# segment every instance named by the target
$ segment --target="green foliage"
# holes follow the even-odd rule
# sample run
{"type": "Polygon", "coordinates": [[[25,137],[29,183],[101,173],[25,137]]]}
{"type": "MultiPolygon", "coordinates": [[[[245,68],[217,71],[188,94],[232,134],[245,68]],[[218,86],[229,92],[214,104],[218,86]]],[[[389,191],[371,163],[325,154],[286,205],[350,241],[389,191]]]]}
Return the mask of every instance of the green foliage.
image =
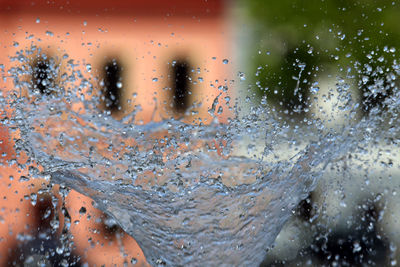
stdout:
{"type": "Polygon", "coordinates": [[[254,50],[260,52],[255,55],[252,63],[258,96],[265,95],[270,101],[280,104],[283,108],[295,109],[302,106],[309,96],[308,92],[317,74],[333,64],[340,66],[350,66],[361,71],[356,74],[361,81],[363,75],[369,76],[369,83],[359,83],[363,90],[367,91],[371,84],[385,75],[380,69],[386,70],[392,68],[394,53],[384,53],[393,48],[399,52],[400,42],[400,5],[391,0],[365,0],[361,1],[347,0],[284,0],[280,1],[242,0],[247,7],[249,17],[255,21],[258,27],[255,31],[254,50]],[[374,71],[365,74],[365,66],[370,66],[374,71]],[[299,81],[297,81],[302,67],[304,68],[299,81]]]}

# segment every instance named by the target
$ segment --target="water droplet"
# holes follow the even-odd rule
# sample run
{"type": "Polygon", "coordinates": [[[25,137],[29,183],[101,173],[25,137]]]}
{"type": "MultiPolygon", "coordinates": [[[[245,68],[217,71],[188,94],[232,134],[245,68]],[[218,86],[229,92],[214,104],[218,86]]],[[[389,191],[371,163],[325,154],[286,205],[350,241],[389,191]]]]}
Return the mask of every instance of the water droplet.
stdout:
{"type": "Polygon", "coordinates": [[[61,253],[62,255],[64,251],[64,247],[62,246],[58,247],[56,247],[56,250],[57,254],[61,255],[61,253]]]}
{"type": "Polygon", "coordinates": [[[34,207],[36,205],[37,201],[37,194],[35,193],[31,193],[30,197],[31,201],[31,203],[34,207]]]}
{"type": "Polygon", "coordinates": [[[91,72],[92,68],[91,64],[86,64],[86,68],[87,72],[91,72]]]}
{"type": "Polygon", "coordinates": [[[29,178],[25,176],[21,176],[19,180],[19,182],[28,182],[30,179],[29,178]]]}
{"type": "Polygon", "coordinates": [[[245,81],[246,79],[245,73],[243,72],[239,72],[238,75],[241,81],[245,81]]]}
{"type": "Polygon", "coordinates": [[[361,247],[359,243],[360,242],[354,242],[353,245],[353,253],[355,253],[361,251],[362,248],[361,247]]]}
{"type": "Polygon", "coordinates": [[[320,88],[318,86],[314,86],[310,88],[311,93],[313,94],[317,94],[319,92],[320,88]]]}
{"type": "Polygon", "coordinates": [[[79,211],[80,215],[84,215],[86,212],[87,211],[85,207],[81,207],[79,211]]]}

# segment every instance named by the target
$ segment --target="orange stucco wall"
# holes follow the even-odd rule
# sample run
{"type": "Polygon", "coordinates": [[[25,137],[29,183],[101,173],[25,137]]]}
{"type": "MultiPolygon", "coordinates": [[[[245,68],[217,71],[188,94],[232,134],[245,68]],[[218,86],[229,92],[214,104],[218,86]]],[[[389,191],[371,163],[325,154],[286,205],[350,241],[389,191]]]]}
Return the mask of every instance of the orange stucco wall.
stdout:
{"type": "MultiPolygon", "coordinates": [[[[96,79],[101,72],[102,64],[105,59],[116,57],[124,67],[123,92],[123,110],[127,113],[131,112],[136,104],[143,108],[136,118],[138,123],[147,123],[152,119],[157,120],[174,115],[169,106],[168,91],[163,89],[171,86],[171,81],[168,77],[170,64],[173,60],[186,59],[196,71],[192,74],[191,92],[191,102],[202,102],[197,114],[185,116],[187,122],[211,122],[211,116],[207,113],[215,97],[220,93],[219,86],[229,86],[228,93],[222,93],[219,102],[225,111],[218,116],[221,122],[225,122],[232,112],[224,104],[223,98],[228,94],[233,98],[232,70],[231,63],[225,65],[222,59],[229,59],[231,54],[231,39],[229,26],[222,10],[221,1],[211,1],[208,5],[201,1],[172,1],[170,6],[163,1],[133,1],[128,4],[124,1],[117,0],[108,7],[110,1],[97,1],[98,5],[88,4],[92,1],[61,1],[57,4],[40,1],[34,5],[29,1],[4,1],[0,2],[0,64],[4,64],[6,70],[21,63],[10,62],[10,56],[14,56],[17,51],[28,49],[34,44],[49,55],[61,60],[62,70],[69,72],[66,61],[72,58],[86,79],[90,79],[98,90],[96,79]],[[92,66],[90,73],[86,67],[87,63],[92,66]],[[70,57],[66,60],[62,58],[66,53],[70,57]],[[190,2],[185,6],[181,4],[185,2],[190,2]]],[[[79,220],[79,224],[72,224],[71,231],[77,251],[90,266],[94,264],[115,264],[119,266],[133,258],[137,259],[139,264],[145,264],[144,256],[134,239],[126,235],[119,238],[105,236],[94,230],[100,227],[96,219],[104,215],[93,207],[90,199],[73,191],[69,194],[66,204],[70,211],[72,222],[79,220]],[[87,214],[80,214],[79,209],[84,206],[87,210],[87,214]],[[124,251],[120,252],[122,243],[124,251]]],[[[19,177],[25,170],[19,170],[15,166],[9,167],[5,160],[12,155],[12,135],[3,126],[0,130],[0,151],[6,151],[7,156],[2,157],[3,167],[0,163],[0,266],[6,265],[9,250],[15,245],[17,233],[24,232],[29,233],[30,210],[34,207],[23,197],[41,188],[47,181],[38,178],[32,182],[19,183],[17,178],[10,180],[9,176],[19,177]]],[[[10,78],[0,80],[0,88],[5,94],[15,88],[10,78]]]]}

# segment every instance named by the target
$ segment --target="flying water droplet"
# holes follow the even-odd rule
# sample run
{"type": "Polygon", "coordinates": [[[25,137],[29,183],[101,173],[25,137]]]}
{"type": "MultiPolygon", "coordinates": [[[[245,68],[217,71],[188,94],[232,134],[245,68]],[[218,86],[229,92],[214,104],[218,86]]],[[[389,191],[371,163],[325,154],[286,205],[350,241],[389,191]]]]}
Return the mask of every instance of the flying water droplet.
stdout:
{"type": "Polygon", "coordinates": [[[239,72],[238,75],[241,81],[245,81],[246,79],[245,73],[243,72],[239,72]]]}
{"type": "Polygon", "coordinates": [[[86,68],[87,72],[91,72],[92,68],[91,64],[86,64],[86,68]]]}

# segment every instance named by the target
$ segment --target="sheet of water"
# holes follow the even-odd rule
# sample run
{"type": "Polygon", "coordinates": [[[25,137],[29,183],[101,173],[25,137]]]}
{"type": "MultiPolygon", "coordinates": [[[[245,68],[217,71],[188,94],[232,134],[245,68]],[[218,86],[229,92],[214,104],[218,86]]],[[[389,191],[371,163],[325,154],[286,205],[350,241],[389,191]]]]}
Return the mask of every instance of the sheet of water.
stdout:
{"type": "MultiPolygon", "coordinates": [[[[383,134],[380,128],[383,120],[393,125],[393,114],[397,114],[397,94],[387,100],[387,112],[372,111],[370,116],[360,120],[356,118],[357,105],[349,100],[346,108],[350,110],[347,124],[339,129],[326,129],[317,117],[288,126],[270,116],[272,110],[266,105],[251,109],[250,115],[233,118],[229,124],[191,125],[173,120],[136,125],[134,115],[128,115],[122,120],[117,120],[96,108],[98,99],[82,97],[79,86],[70,86],[71,91],[63,91],[67,82],[76,85],[78,79],[70,79],[64,82],[63,87],[54,88],[55,94],[42,95],[37,91],[32,91],[20,80],[21,70],[12,68],[9,72],[15,80],[16,90],[1,98],[2,106],[12,113],[1,121],[11,129],[16,140],[16,152],[29,154],[28,162],[21,164],[27,168],[34,162],[40,166],[40,176],[50,178],[53,183],[60,184],[78,191],[92,198],[101,210],[112,216],[123,229],[137,240],[150,264],[154,265],[162,263],[169,265],[254,265],[262,261],[268,249],[296,206],[315,186],[327,165],[340,159],[350,151],[362,151],[382,141],[397,136],[397,128],[391,127],[383,134]],[[260,156],[253,156],[251,148],[265,146],[260,156]],[[285,155],[279,153],[279,146],[287,146],[285,155]],[[245,148],[249,153],[240,153],[245,148]]],[[[338,88],[342,95],[348,94],[344,88],[338,88]]],[[[17,60],[24,61],[23,55],[17,55],[17,60]]],[[[38,169],[30,168],[32,173],[38,173],[38,169]]]]}

